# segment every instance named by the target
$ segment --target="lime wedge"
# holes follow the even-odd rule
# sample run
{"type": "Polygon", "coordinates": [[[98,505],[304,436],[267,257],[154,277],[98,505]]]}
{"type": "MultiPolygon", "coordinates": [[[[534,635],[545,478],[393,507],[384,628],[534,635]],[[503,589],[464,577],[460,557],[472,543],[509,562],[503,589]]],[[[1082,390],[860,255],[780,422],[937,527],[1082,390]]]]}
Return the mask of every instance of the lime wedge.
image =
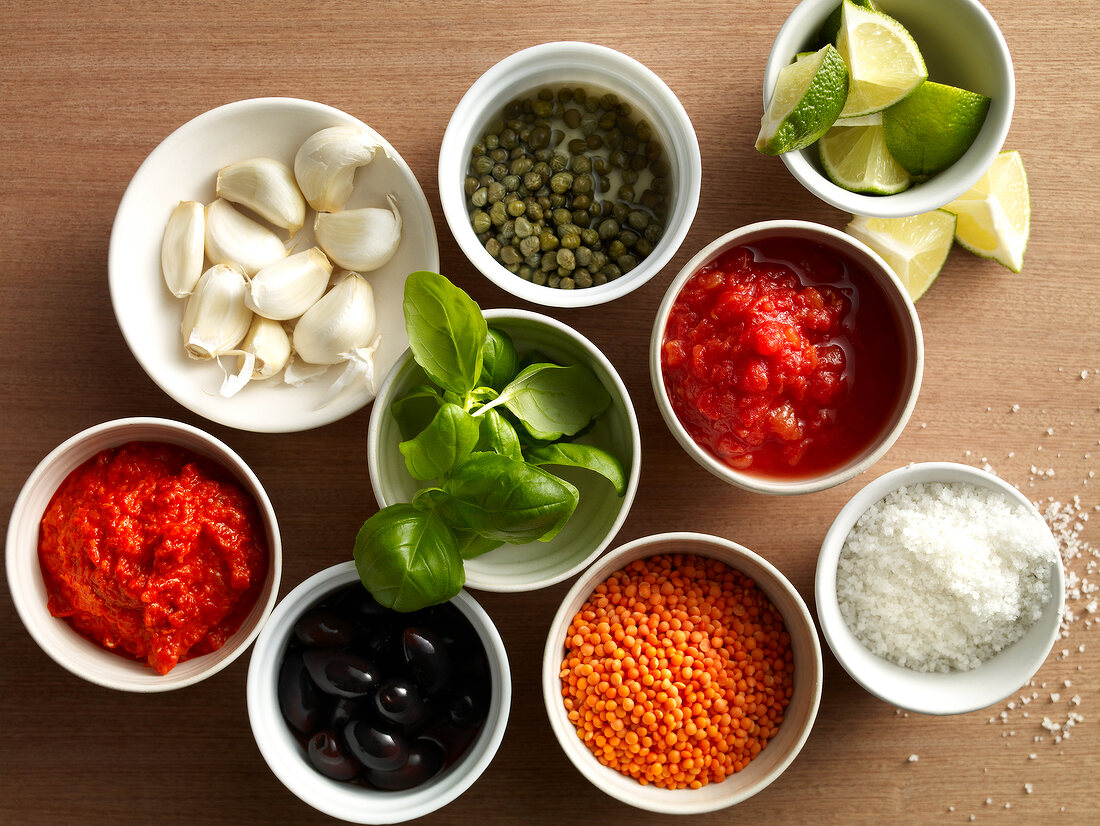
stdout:
{"type": "Polygon", "coordinates": [[[836,48],[829,45],[785,67],[778,76],[774,93],[761,122],[761,127],[755,147],[764,154],[775,155],[804,148],[820,138],[836,119],[844,105],[848,86],[848,72],[836,48]]]}
{"type": "Polygon", "coordinates": [[[840,117],[851,117],[868,114],[885,109],[903,98],[924,82],[928,75],[926,66],[917,45],[906,29],[896,20],[880,12],[864,8],[848,0],[844,0],[837,46],[849,69],[850,83],[847,100],[840,117]]]}
{"type": "Polygon", "coordinates": [[[907,97],[883,111],[883,123],[887,148],[895,160],[913,176],[931,176],[949,167],[965,153],[979,133],[990,105],[990,99],[984,95],[926,80],[907,97]]]}
{"type": "Polygon", "coordinates": [[[1029,235],[1030,213],[1029,191],[1023,163],[1019,151],[1006,151],[999,154],[991,167],[971,189],[958,199],[942,208],[958,216],[955,238],[966,249],[980,256],[994,259],[1014,272],[1020,272],[1029,235]]]}
{"type": "Polygon", "coordinates": [[[906,289],[911,299],[915,301],[923,295],[935,280],[943,266],[951,248],[956,226],[956,216],[943,210],[936,210],[919,215],[890,219],[855,216],[844,231],[862,241],[883,258],[895,272],[906,289]]]}
{"type": "Polygon", "coordinates": [[[820,139],[818,146],[821,163],[826,174],[833,182],[849,191],[885,195],[895,194],[908,188],[912,182],[910,175],[893,159],[887,150],[881,114],[840,120],[820,139]]]}
{"type": "MultiPolygon", "coordinates": [[[[840,30],[842,10],[842,5],[838,5],[826,19],[819,31],[818,38],[818,42],[822,45],[829,43],[835,45],[840,30]]],[[[873,10],[879,10],[878,6],[871,0],[852,0],[856,5],[873,10]]]]}

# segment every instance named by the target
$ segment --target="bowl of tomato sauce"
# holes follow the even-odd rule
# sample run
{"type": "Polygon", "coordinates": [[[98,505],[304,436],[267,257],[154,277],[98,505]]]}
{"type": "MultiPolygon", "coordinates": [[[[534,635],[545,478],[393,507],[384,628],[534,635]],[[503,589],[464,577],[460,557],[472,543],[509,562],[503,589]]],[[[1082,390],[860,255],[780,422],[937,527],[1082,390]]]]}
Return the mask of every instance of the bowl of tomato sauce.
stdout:
{"type": "Polygon", "coordinates": [[[901,434],[915,405],[923,373],[923,342],[920,324],[911,300],[890,267],[866,245],[836,229],[804,221],[768,221],[748,225],[721,236],[694,256],[673,280],[658,311],[651,338],[650,373],[658,406],[674,437],[693,459],[721,480],[755,492],[784,495],[821,491],[855,477],[880,459],[901,434]]]}
{"type": "Polygon", "coordinates": [[[28,632],[54,661],[77,676],[110,689],[139,692],[164,692],[196,683],[224,669],[250,646],[274,606],[281,574],[281,541],[276,516],[262,484],[241,457],[222,441],[191,425],[160,418],[126,418],[95,425],[69,438],[45,457],[27,479],[13,509],[7,534],[6,567],[13,602],[28,632]]]}

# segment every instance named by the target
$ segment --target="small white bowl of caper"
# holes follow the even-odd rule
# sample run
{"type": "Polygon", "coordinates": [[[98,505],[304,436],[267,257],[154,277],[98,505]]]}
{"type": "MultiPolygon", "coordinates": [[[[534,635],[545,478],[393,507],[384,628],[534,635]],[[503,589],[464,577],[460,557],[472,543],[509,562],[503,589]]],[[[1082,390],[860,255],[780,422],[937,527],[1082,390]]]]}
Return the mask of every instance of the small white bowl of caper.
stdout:
{"type": "Polygon", "coordinates": [[[582,42],[557,42],[534,46],[507,57],[484,73],[460,100],[444,134],[439,160],[439,186],[444,215],[460,247],[474,265],[499,287],[532,303],[561,307],[590,306],[618,298],[644,284],[667,264],[685,238],[697,209],[701,180],[700,152],[694,129],[679,99],[657,75],[634,59],[610,48],[582,42]]]}

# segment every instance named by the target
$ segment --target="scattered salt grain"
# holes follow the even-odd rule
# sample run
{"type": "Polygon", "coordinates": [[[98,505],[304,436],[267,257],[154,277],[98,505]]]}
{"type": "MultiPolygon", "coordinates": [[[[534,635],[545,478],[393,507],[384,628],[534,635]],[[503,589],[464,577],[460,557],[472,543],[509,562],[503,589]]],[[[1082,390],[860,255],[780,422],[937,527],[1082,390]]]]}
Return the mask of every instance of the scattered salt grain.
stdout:
{"type": "Polygon", "coordinates": [[[837,572],[838,605],[848,627],[869,650],[899,665],[919,671],[971,670],[1021,637],[1039,616],[1050,595],[1050,565],[1058,550],[1046,525],[998,492],[965,483],[920,483],[895,490],[864,512],[851,531],[840,554],[837,572]]]}
{"type": "Polygon", "coordinates": [[[919,757],[916,753],[908,755],[907,762],[912,763],[919,761],[919,757]]]}

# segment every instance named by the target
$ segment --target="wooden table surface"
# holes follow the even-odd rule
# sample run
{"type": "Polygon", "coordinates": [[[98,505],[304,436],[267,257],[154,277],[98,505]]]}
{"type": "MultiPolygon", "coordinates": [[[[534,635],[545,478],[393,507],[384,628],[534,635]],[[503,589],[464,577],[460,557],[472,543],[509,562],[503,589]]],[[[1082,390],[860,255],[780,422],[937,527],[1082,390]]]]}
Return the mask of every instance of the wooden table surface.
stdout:
{"type": "MultiPolygon", "coordinates": [[[[924,383],[912,421],[890,453],[866,474],[827,493],[780,499],[740,492],[707,475],[676,445],[659,416],[649,385],[646,350],[653,317],[667,283],[696,250],[729,229],[764,218],[801,218],[841,227],[849,217],[813,198],[774,160],[755,153],[763,66],[772,40],[794,2],[598,3],[275,3],[19,2],[0,3],[0,218],[6,250],[1,283],[0,504],[5,522],[22,483],[43,455],[72,434],[104,420],[133,415],[165,416],[204,427],[243,455],[265,484],[279,516],[284,544],[283,594],[320,568],[348,559],[357,527],[375,510],[364,456],[369,407],[325,428],[288,435],[253,434],[208,423],[175,403],[143,373],[118,332],[107,292],[107,246],[118,201],[139,163],[172,130],[203,111],[244,97],[291,96],[325,102],[367,121],[390,140],[417,174],[433,210],[444,272],[485,307],[518,305],[470,266],[453,240],[438,206],[436,167],[441,134],[460,96],[485,69],[519,48],[554,39],[590,40],[621,50],[655,70],[681,99],[698,133],[705,172],[697,218],[679,253],[659,276],[627,297],[598,308],[549,312],[591,337],[618,367],[635,401],[645,447],[639,496],[617,543],[664,530],[693,529],[732,538],[764,555],[786,573],[812,607],[816,551],[833,516],[853,493],[877,475],[914,460],[985,462],[1036,500],[1079,501],[1095,517],[1078,537],[1099,545],[1100,371],[1097,259],[1100,99],[1088,68],[1100,15],[1093,0],[1040,4],[987,0],[1015,57],[1016,113],[1006,146],[1024,153],[1034,214],[1025,271],[1021,276],[955,248],[940,279],[918,305],[927,347],[924,383]]],[[[839,823],[1004,821],[1100,823],[1100,634],[1091,634],[1084,599],[1071,601],[1079,614],[1025,694],[1035,700],[944,719],[900,712],[856,686],[825,649],[825,688],[817,722],[801,755],[775,784],[735,809],[696,818],[697,823],[748,821],[839,823]],[[1044,716],[1063,723],[1072,709],[1085,717],[1060,744],[1040,724],[1044,716]]],[[[31,641],[13,608],[5,581],[0,600],[0,823],[331,823],[277,782],[258,753],[248,726],[244,690],[248,655],[201,685],[153,697],[118,693],[85,683],[57,666],[31,641]]],[[[470,790],[424,823],[555,823],[588,815],[647,824],[670,820],[620,805],[584,780],[566,759],[549,730],[537,681],[545,629],[569,583],[522,596],[475,592],[502,632],[511,659],[514,701],[508,732],[494,762],[470,790]]],[[[1100,575],[1086,571],[1087,551],[1069,567],[1092,580],[1100,575]]]]}

